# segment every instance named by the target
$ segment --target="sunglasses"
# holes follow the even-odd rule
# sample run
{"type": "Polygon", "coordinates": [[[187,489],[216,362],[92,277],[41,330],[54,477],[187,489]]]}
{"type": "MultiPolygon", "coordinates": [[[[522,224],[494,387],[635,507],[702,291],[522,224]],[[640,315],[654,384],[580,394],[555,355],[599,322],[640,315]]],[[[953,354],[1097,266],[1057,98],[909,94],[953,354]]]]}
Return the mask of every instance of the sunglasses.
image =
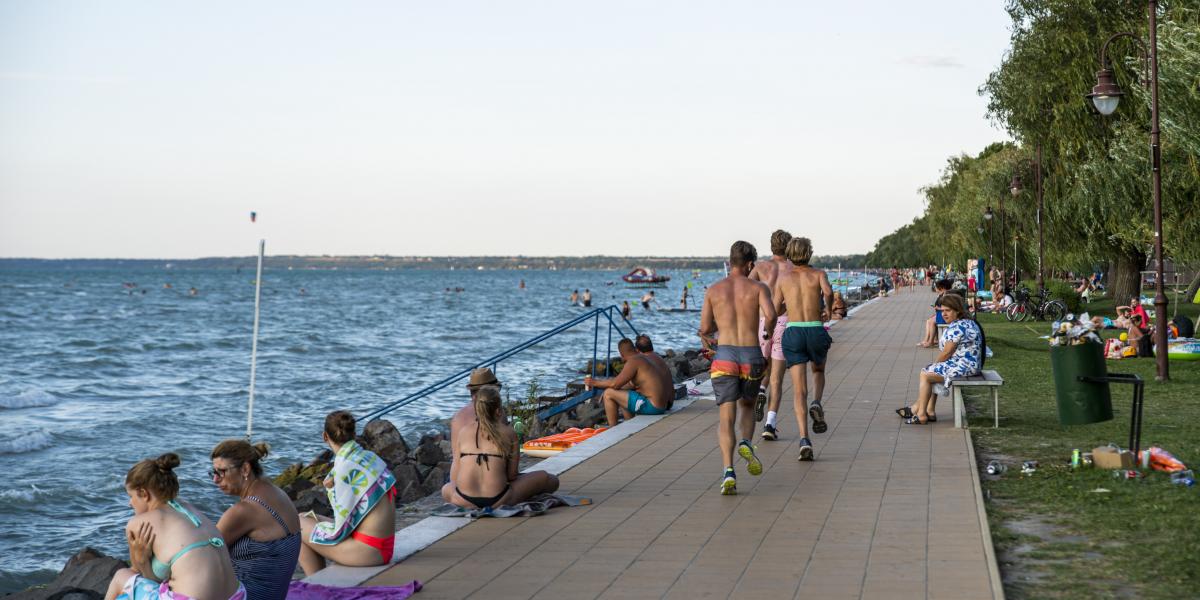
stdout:
{"type": "Polygon", "coordinates": [[[209,472],[210,477],[215,481],[221,480],[226,476],[228,476],[229,472],[240,468],[240,465],[236,466],[232,466],[223,468],[218,468],[210,469],[209,472]]]}

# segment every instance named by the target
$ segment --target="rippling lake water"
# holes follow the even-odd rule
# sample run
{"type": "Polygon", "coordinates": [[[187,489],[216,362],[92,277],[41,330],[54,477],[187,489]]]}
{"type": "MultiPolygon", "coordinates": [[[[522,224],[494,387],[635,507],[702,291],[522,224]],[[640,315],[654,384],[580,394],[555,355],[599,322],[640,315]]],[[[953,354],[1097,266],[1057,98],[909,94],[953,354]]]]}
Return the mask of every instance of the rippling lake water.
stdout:
{"type": "MultiPolygon", "coordinates": [[[[128,556],[121,528],[132,514],[123,487],[124,474],[135,461],[170,451],[181,455],[181,494],[213,518],[231,504],[207,479],[208,453],[218,441],[245,433],[254,292],[253,271],[137,269],[40,270],[0,269],[0,459],[0,531],[0,594],[52,579],[70,555],[88,545],[117,556],[128,556]]],[[[323,415],[338,408],[361,414],[413,392],[585,312],[567,301],[572,290],[592,289],[595,307],[631,302],[634,326],[652,336],[658,349],[696,347],[699,313],[644,311],[638,302],[643,291],[626,288],[616,271],[485,271],[267,270],[264,275],[253,437],[273,446],[264,468],[273,475],[292,462],[307,461],[320,451],[323,415]]],[[[561,389],[592,356],[593,328],[583,324],[501,364],[498,373],[508,392],[519,398],[535,378],[546,392],[561,389]]],[[[433,429],[468,399],[463,387],[456,385],[388,416],[411,439],[433,429]]],[[[674,271],[668,288],[655,290],[663,307],[675,307],[689,280],[695,302],[722,273],[674,271]]],[[[600,329],[602,353],[607,329],[600,329]]],[[[848,284],[866,282],[860,275],[848,284]]]]}
{"type": "MultiPolygon", "coordinates": [[[[121,529],[132,513],[123,490],[124,473],[137,460],[173,450],[181,455],[181,495],[214,517],[231,503],[207,479],[208,452],[220,440],[244,435],[253,313],[253,271],[141,269],[0,271],[0,473],[0,527],[6,536],[0,552],[0,594],[51,579],[70,555],[88,545],[118,556],[128,556],[121,529]]],[[[273,475],[292,462],[306,461],[320,451],[323,416],[333,409],[348,409],[359,414],[399,398],[584,312],[567,302],[571,290],[591,288],[595,307],[630,300],[636,328],[652,335],[658,348],[695,347],[699,313],[646,312],[635,302],[643,292],[625,288],[616,271],[267,271],[264,275],[253,437],[273,445],[265,469],[273,475]]],[[[591,357],[593,329],[585,324],[501,364],[498,375],[516,397],[531,379],[538,378],[543,389],[559,388],[591,357]]],[[[410,437],[433,428],[467,400],[457,384],[448,391],[403,408],[389,417],[410,437]]],[[[656,291],[666,306],[675,306],[692,272],[673,272],[669,289],[656,291]]],[[[707,271],[692,286],[698,291],[722,275],[707,271]]]]}

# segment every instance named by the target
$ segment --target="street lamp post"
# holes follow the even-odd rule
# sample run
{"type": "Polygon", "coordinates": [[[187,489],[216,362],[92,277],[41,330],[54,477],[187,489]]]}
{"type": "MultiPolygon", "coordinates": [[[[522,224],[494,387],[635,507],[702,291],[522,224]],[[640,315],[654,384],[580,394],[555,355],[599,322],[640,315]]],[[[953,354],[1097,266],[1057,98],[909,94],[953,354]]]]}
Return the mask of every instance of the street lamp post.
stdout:
{"type": "Polygon", "coordinates": [[[1161,189],[1161,170],[1157,46],[1157,0],[1148,0],[1149,40],[1148,46],[1139,36],[1129,32],[1117,33],[1108,38],[1101,48],[1100,57],[1101,70],[1097,72],[1097,84],[1088,96],[1102,115],[1110,115],[1114,112],[1123,93],[1115,80],[1111,63],[1107,57],[1107,49],[1110,43],[1121,37],[1129,37],[1140,44],[1147,59],[1150,75],[1148,79],[1151,95],[1151,128],[1150,132],[1151,174],[1153,201],[1153,237],[1156,266],[1154,307],[1156,312],[1156,325],[1154,334],[1157,370],[1157,379],[1163,381],[1169,380],[1169,367],[1167,352],[1167,299],[1164,288],[1164,270],[1161,189]]]}
{"type": "Polygon", "coordinates": [[[986,209],[983,215],[987,224],[988,244],[989,253],[988,258],[989,269],[995,269],[994,258],[994,251],[992,229],[992,223],[993,213],[989,204],[986,209]]]}
{"type": "MultiPolygon", "coordinates": [[[[1043,213],[1044,209],[1043,198],[1043,180],[1041,167],[1042,163],[1042,146],[1039,141],[1036,145],[1036,160],[1034,164],[1035,178],[1035,189],[1037,198],[1036,217],[1038,240],[1038,265],[1037,284],[1039,291],[1045,289],[1044,274],[1044,256],[1043,213]]],[[[1010,190],[1013,196],[1019,195],[1023,190],[1020,176],[1014,173],[1010,186],[1010,190]]]]}

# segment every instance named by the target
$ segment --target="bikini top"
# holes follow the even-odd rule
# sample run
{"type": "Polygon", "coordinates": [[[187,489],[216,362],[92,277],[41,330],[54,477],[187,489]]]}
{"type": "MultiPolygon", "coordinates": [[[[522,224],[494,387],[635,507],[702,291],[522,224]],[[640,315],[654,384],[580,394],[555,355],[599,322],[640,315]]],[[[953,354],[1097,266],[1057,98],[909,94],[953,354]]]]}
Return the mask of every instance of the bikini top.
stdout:
{"type": "MultiPolygon", "coordinates": [[[[483,465],[490,471],[489,457],[494,457],[505,460],[507,464],[508,457],[504,455],[485,453],[474,453],[460,452],[460,458],[468,456],[476,456],[476,465],[483,465]]],[[[480,447],[479,440],[479,431],[478,424],[475,434],[476,448],[480,447]]]]}
{"type": "MultiPolygon", "coordinates": [[[[219,537],[214,537],[209,539],[200,541],[187,545],[179,551],[166,563],[161,562],[155,557],[151,556],[151,566],[155,576],[160,582],[169,579],[172,565],[182,556],[195,549],[210,545],[219,549],[225,545],[223,539],[219,537]]],[[[200,527],[200,519],[193,514],[175,500],[171,500],[167,504],[186,518],[196,527],[200,527]]]]}

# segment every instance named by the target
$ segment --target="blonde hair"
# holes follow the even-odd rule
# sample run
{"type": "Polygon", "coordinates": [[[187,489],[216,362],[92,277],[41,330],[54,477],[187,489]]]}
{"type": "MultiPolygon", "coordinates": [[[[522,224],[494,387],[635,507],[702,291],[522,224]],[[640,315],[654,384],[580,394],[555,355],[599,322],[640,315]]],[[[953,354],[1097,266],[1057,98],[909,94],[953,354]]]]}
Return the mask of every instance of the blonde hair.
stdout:
{"type": "Polygon", "coordinates": [[[811,242],[808,238],[802,237],[793,237],[788,243],[786,250],[786,257],[794,264],[798,266],[803,266],[808,264],[811,259],[813,250],[811,242]]]}
{"type": "Polygon", "coordinates": [[[262,476],[262,469],[259,461],[267,456],[269,452],[269,445],[263,442],[252,445],[247,441],[239,439],[229,439],[218,444],[213,450],[210,459],[222,458],[237,462],[238,468],[243,464],[251,464],[251,470],[257,478],[262,476]]]}
{"type": "Polygon", "coordinates": [[[499,390],[491,386],[480,389],[473,397],[473,404],[480,431],[497,445],[504,456],[509,457],[513,454],[514,449],[512,441],[501,434],[500,428],[503,423],[501,412],[501,399],[499,390]]]}
{"type": "Polygon", "coordinates": [[[772,254],[782,256],[786,250],[788,244],[792,238],[792,235],[788,232],[781,229],[772,233],[770,240],[770,245],[772,254]]]}
{"type": "Polygon", "coordinates": [[[164,502],[175,499],[178,493],[179,487],[178,479],[173,472],[174,468],[180,464],[180,457],[174,453],[166,453],[155,459],[146,459],[138,462],[129,470],[125,479],[125,484],[127,488],[145,490],[156,498],[164,502]]]}

